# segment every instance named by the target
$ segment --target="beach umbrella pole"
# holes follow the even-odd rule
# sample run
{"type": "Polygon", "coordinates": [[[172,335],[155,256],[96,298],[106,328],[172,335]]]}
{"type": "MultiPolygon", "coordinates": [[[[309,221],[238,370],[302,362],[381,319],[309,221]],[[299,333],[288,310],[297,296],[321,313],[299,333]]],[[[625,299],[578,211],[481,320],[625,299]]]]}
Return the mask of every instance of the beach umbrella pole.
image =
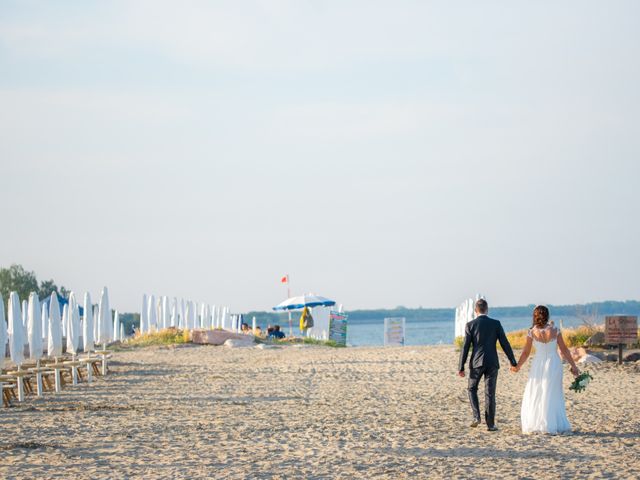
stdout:
{"type": "Polygon", "coordinates": [[[72,361],[74,365],[72,365],[72,383],[74,386],[77,385],[78,381],[77,368],[75,364],[76,362],[76,356],[75,353],[72,357],[72,361]]]}
{"type": "Polygon", "coordinates": [[[92,365],[90,361],[88,361],[87,363],[86,361],[87,375],[87,383],[91,383],[92,381],[92,365]]]}
{"type": "Polygon", "coordinates": [[[23,403],[24,399],[24,387],[23,380],[20,369],[21,369],[21,366],[18,366],[17,384],[18,388],[18,401],[23,403]]]}
{"type": "MultiPolygon", "coordinates": [[[[60,393],[61,391],[61,384],[60,369],[54,366],[55,375],[54,373],[55,381],[55,389],[56,393],[60,393]]],[[[59,363],[58,362],[58,357],[56,357],[55,360],[55,364],[59,363]]]]}
{"type": "Polygon", "coordinates": [[[43,395],[42,372],[41,374],[40,367],[40,360],[38,359],[36,363],[37,375],[36,373],[37,385],[37,396],[40,397],[43,395]]]}
{"type": "Polygon", "coordinates": [[[107,372],[107,360],[106,347],[106,343],[103,344],[103,349],[104,353],[102,355],[102,375],[105,376],[106,376],[107,372]]]}

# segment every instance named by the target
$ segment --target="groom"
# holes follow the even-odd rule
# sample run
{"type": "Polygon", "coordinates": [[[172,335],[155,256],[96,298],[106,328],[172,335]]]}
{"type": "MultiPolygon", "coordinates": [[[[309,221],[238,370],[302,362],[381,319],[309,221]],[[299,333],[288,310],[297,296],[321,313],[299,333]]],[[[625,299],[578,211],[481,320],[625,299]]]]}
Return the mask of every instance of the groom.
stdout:
{"type": "Polygon", "coordinates": [[[473,350],[471,356],[468,386],[469,397],[474,417],[471,427],[477,427],[480,423],[480,413],[478,396],[477,392],[480,379],[484,375],[485,397],[485,422],[489,431],[496,431],[495,422],[495,396],[498,373],[500,366],[495,342],[499,341],[502,348],[512,366],[518,365],[500,322],[488,317],[488,305],[485,299],[478,299],[475,304],[475,310],[476,318],[466,324],[464,345],[460,356],[458,374],[461,378],[465,376],[464,369],[470,346],[473,345],[473,350]]]}

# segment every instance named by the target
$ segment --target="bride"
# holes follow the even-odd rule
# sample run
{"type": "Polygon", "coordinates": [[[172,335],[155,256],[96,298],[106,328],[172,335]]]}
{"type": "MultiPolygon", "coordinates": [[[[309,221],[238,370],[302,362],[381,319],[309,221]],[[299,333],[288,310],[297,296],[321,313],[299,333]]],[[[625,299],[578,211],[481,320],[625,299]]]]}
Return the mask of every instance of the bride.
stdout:
{"type": "Polygon", "coordinates": [[[516,367],[510,367],[513,372],[518,372],[529,356],[533,345],[536,350],[531,366],[523,398],[521,410],[522,433],[530,433],[537,432],[554,434],[572,431],[566,415],[562,381],[563,375],[563,366],[558,350],[571,366],[571,373],[575,376],[579,376],[579,371],[575,364],[559,330],[549,323],[549,309],[545,306],[536,306],[533,312],[533,325],[528,334],[525,346],[516,367]]]}

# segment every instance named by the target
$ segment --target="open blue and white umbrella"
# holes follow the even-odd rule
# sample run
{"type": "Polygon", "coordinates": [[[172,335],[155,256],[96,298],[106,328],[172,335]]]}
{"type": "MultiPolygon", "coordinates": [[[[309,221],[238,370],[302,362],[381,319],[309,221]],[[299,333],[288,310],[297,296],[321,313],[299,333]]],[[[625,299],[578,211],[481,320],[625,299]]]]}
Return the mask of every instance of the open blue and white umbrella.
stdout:
{"type": "Polygon", "coordinates": [[[312,294],[307,294],[289,298],[273,308],[273,310],[279,311],[283,311],[303,309],[305,307],[334,306],[336,302],[324,297],[312,294]]]}

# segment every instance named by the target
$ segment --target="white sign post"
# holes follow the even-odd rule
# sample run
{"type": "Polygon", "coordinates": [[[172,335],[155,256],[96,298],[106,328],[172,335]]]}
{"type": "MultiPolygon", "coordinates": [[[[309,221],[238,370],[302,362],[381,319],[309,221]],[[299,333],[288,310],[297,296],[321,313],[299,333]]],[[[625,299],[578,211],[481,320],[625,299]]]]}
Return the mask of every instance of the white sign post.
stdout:
{"type": "Polygon", "coordinates": [[[405,317],[392,317],[384,319],[384,346],[404,346],[405,342],[405,317]]]}

